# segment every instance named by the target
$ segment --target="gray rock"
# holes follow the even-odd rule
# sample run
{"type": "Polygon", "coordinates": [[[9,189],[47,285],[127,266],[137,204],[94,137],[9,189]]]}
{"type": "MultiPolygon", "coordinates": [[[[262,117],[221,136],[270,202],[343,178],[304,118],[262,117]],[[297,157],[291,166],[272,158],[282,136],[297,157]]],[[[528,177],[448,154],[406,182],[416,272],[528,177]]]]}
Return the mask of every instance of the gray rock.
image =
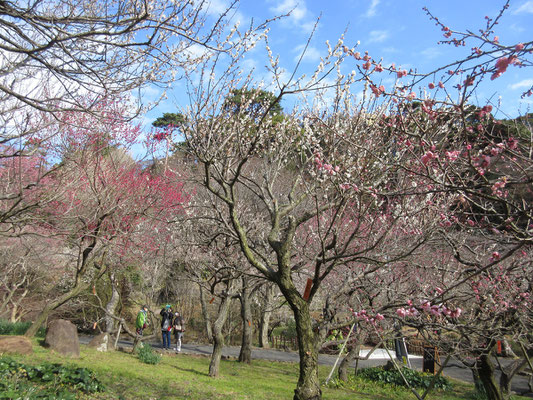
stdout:
{"type": "Polygon", "coordinates": [[[76,326],[68,320],[59,319],[50,322],[48,326],[47,332],[44,344],[60,354],[67,355],[78,358],[80,354],[79,340],[76,326]]]}
{"type": "Polygon", "coordinates": [[[109,344],[111,340],[110,336],[109,334],[104,332],[94,337],[88,344],[88,346],[94,348],[98,351],[102,352],[106,352],[110,349],[109,344]]]}

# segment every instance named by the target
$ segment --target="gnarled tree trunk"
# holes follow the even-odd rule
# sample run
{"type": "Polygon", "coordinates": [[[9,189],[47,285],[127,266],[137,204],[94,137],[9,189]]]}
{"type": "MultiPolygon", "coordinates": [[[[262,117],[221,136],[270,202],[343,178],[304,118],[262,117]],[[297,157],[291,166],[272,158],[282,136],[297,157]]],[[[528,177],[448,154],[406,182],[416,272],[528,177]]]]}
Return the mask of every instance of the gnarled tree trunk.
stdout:
{"type": "Polygon", "coordinates": [[[201,284],[197,284],[199,285],[200,295],[200,300],[202,312],[202,315],[204,319],[208,341],[211,343],[213,342],[213,334],[211,320],[209,316],[207,305],[205,297],[205,293],[204,289],[201,284]]]}
{"type": "Polygon", "coordinates": [[[116,314],[115,312],[119,302],[120,298],[120,294],[117,287],[115,277],[115,275],[112,271],[109,275],[111,286],[111,297],[106,306],[106,314],[104,318],[105,324],[105,333],[112,333],[115,328],[115,320],[111,316],[116,314]]]}
{"type": "Polygon", "coordinates": [[[227,284],[227,289],[224,294],[218,310],[218,315],[213,325],[213,351],[209,367],[209,376],[213,377],[217,377],[219,373],[220,362],[224,345],[224,337],[222,329],[227,319],[232,297],[231,289],[233,285],[233,281],[229,280],[227,284]]]}
{"type": "Polygon", "coordinates": [[[298,382],[295,391],[294,400],[320,400],[322,395],[318,375],[318,352],[315,334],[313,330],[312,322],[307,303],[297,309],[293,309],[296,323],[296,328],[298,335],[298,346],[300,361],[300,372],[298,382]]]}
{"type": "Polygon", "coordinates": [[[248,286],[247,280],[243,277],[242,279],[243,287],[239,297],[241,304],[242,330],[242,336],[241,347],[238,362],[251,363],[252,356],[251,356],[253,332],[252,320],[251,301],[252,290],[248,286]]]}
{"type": "Polygon", "coordinates": [[[504,400],[504,399],[495,380],[494,373],[495,368],[489,354],[481,355],[477,360],[475,368],[486,394],[488,400],[504,400]]]}
{"type": "Polygon", "coordinates": [[[348,370],[350,365],[359,355],[360,350],[360,346],[359,343],[353,347],[343,359],[340,364],[339,366],[338,373],[339,379],[345,382],[348,380],[348,370]]]}
{"type": "Polygon", "coordinates": [[[299,362],[300,366],[299,371],[299,376],[293,400],[320,400],[322,395],[318,374],[318,332],[314,331],[308,302],[301,297],[290,277],[290,270],[285,269],[289,274],[281,274],[278,285],[288,302],[294,315],[295,319],[298,340],[299,362]]]}
{"type": "Polygon", "coordinates": [[[265,293],[264,302],[262,306],[262,310],[259,325],[259,346],[263,348],[270,348],[268,333],[269,335],[270,320],[272,312],[272,306],[274,295],[274,286],[270,283],[265,284],[265,293]]]}

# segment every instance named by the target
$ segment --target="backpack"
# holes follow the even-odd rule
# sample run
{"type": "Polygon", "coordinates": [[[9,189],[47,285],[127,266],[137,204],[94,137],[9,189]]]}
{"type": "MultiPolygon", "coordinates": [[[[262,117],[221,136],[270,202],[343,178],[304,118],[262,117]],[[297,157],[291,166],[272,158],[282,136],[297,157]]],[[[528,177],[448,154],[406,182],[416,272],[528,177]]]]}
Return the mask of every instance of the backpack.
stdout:
{"type": "Polygon", "coordinates": [[[145,327],[146,323],[146,313],[142,311],[139,311],[139,312],[136,319],[136,328],[137,328],[141,329],[145,327]]]}

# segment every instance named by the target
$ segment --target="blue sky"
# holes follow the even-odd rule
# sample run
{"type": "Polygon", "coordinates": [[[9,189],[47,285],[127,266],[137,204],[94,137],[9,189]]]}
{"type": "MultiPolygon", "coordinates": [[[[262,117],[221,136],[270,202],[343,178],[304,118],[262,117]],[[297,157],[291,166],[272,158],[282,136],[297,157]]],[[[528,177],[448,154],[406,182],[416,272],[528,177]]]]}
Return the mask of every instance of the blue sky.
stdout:
{"type": "MultiPolygon", "coordinates": [[[[282,67],[291,72],[318,17],[320,21],[309,49],[301,66],[301,73],[313,71],[326,51],[326,39],[333,43],[346,31],[344,42],[349,48],[359,42],[358,50],[362,53],[367,50],[374,59],[383,58],[383,65],[394,63],[407,69],[414,68],[422,72],[428,72],[436,67],[456,60],[468,54],[471,46],[461,49],[446,45],[439,45],[438,41],[444,39],[441,31],[422,9],[424,5],[445,24],[454,30],[463,31],[469,30],[477,31],[485,26],[485,16],[495,17],[505,2],[497,0],[340,0],[242,0],[232,19],[239,20],[242,26],[253,20],[257,22],[291,11],[291,15],[273,23],[269,35],[269,42],[274,54],[279,54],[282,67]]],[[[499,118],[512,117],[532,111],[533,98],[520,99],[521,94],[533,84],[532,69],[512,67],[498,79],[485,82],[479,89],[476,101],[480,104],[486,104],[488,100],[501,105],[499,118]]],[[[510,45],[533,40],[533,0],[511,0],[510,5],[496,29],[501,44],[510,45]]],[[[152,121],[164,112],[172,112],[181,106],[186,106],[187,96],[183,93],[184,84],[179,82],[168,93],[168,98],[145,116],[144,123],[148,130],[152,121]]],[[[260,47],[248,55],[242,66],[243,71],[254,69],[258,79],[265,74],[266,57],[260,47]]],[[[212,11],[221,10],[227,2],[222,0],[211,0],[212,11]]],[[[145,100],[150,100],[155,91],[147,91],[145,100]]],[[[351,70],[355,64],[350,60],[344,68],[351,70]]]]}

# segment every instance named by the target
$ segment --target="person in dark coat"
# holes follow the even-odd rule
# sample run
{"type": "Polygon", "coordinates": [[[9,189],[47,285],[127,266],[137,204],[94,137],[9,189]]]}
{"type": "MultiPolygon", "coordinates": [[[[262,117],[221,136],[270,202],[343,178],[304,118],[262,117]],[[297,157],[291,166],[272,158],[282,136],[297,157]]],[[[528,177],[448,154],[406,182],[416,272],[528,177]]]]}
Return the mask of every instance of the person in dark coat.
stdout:
{"type": "Polygon", "coordinates": [[[173,313],[170,305],[168,304],[159,312],[162,318],[161,322],[161,326],[163,345],[163,349],[171,349],[171,336],[173,317],[173,313]]]}

